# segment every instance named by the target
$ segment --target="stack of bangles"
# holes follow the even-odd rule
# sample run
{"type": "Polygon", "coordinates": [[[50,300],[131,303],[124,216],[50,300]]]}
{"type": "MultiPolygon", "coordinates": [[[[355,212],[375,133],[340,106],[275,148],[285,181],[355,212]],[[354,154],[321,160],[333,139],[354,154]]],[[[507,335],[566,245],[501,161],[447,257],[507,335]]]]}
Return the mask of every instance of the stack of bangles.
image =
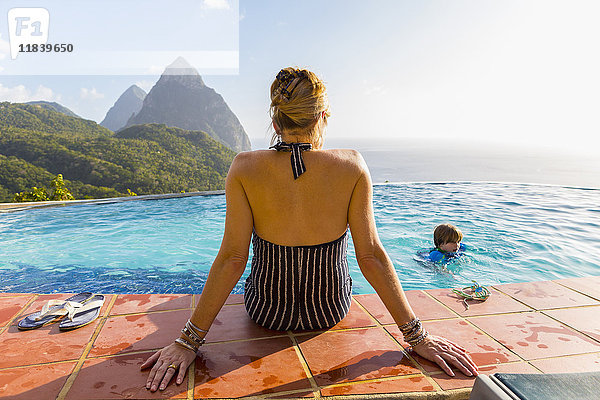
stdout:
{"type": "Polygon", "coordinates": [[[204,345],[205,339],[201,338],[197,332],[208,333],[208,331],[202,329],[196,326],[188,319],[185,326],[181,331],[186,338],[181,337],[176,339],[175,342],[186,348],[195,352],[197,352],[200,346],[204,345]]]}
{"type": "Polygon", "coordinates": [[[428,332],[423,329],[421,322],[416,316],[414,319],[403,325],[399,326],[399,328],[403,335],[406,342],[409,343],[412,348],[423,342],[428,335],[428,332]]]}

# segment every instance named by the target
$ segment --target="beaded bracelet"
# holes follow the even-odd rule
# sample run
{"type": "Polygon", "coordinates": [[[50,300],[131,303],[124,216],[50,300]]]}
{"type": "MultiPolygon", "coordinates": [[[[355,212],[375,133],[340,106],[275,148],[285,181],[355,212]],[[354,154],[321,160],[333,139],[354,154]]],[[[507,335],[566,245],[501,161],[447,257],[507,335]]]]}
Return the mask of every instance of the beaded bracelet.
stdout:
{"type": "Polygon", "coordinates": [[[404,340],[408,343],[413,347],[423,342],[428,335],[428,332],[423,329],[421,322],[417,317],[407,323],[400,326],[399,327],[404,337],[404,340]]]}
{"type": "Polygon", "coordinates": [[[421,335],[420,335],[411,342],[409,344],[412,346],[410,347],[414,347],[416,346],[425,340],[425,338],[430,334],[426,331],[422,331],[421,335]]]}
{"type": "Polygon", "coordinates": [[[419,318],[415,317],[414,319],[400,326],[399,327],[399,328],[402,332],[404,334],[409,332],[412,331],[415,326],[415,325],[420,324],[420,322],[419,318]]]}

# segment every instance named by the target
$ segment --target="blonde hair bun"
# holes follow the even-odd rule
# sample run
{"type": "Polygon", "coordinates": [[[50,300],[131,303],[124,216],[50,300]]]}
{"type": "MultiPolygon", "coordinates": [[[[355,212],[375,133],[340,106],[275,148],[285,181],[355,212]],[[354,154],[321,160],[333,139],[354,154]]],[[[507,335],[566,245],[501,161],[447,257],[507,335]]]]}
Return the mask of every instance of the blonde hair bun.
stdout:
{"type": "Polygon", "coordinates": [[[306,69],[287,67],[280,71],[271,85],[270,94],[271,101],[270,108],[270,115],[278,129],[273,135],[271,142],[273,144],[280,139],[280,133],[284,131],[289,134],[309,134],[316,147],[321,147],[322,141],[321,130],[316,128],[318,118],[323,114],[325,121],[330,116],[328,96],[323,81],[314,73],[306,69]]]}

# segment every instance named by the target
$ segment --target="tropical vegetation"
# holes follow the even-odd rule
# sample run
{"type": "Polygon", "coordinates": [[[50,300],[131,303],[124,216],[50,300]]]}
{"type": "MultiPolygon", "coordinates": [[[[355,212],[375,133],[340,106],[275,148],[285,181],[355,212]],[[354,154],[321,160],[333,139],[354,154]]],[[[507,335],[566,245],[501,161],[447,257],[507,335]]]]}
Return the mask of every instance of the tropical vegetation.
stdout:
{"type": "Polygon", "coordinates": [[[225,177],[235,153],[203,132],[185,130],[160,124],[135,125],[115,133],[92,121],[69,116],[35,105],[1,102],[0,107],[0,202],[12,201],[16,193],[31,191],[33,187],[39,188],[62,173],[64,183],[75,198],[96,198],[126,196],[132,193],[151,194],[224,189],[225,177]]]}

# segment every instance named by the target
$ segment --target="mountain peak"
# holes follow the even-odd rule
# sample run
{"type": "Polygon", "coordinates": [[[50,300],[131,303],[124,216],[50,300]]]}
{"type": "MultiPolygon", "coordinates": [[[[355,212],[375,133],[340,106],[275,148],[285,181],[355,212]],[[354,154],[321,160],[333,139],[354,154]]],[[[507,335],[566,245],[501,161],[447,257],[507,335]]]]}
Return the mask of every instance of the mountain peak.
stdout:
{"type": "Polygon", "coordinates": [[[119,129],[124,127],[130,117],[140,111],[143,105],[143,101],[147,94],[145,91],[135,84],[131,85],[125,92],[124,91],[107,113],[104,120],[99,124],[115,132],[119,129]]]}
{"type": "Polygon", "coordinates": [[[129,87],[123,94],[131,94],[139,98],[143,99],[147,94],[143,89],[138,86],[139,85],[134,84],[129,87]]]}
{"type": "Polygon", "coordinates": [[[199,76],[199,74],[195,68],[186,61],[183,57],[179,56],[176,60],[166,67],[165,71],[164,71],[163,75],[194,75],[199,76]]]}
{"type": "Polygon", "coordinates": [[[251,149],[251,145],[247,135],[238,119],[226,103],[221,95],[204,84],[200,74],[180,56],[166,68],[163,74],[144,99],[143,105],[140,111],[128,119],[126,126],[154,123],[161,123],[171,127],[176,127],[187,130],[202,131],[226,146],[237,152],[251,149]]]}

